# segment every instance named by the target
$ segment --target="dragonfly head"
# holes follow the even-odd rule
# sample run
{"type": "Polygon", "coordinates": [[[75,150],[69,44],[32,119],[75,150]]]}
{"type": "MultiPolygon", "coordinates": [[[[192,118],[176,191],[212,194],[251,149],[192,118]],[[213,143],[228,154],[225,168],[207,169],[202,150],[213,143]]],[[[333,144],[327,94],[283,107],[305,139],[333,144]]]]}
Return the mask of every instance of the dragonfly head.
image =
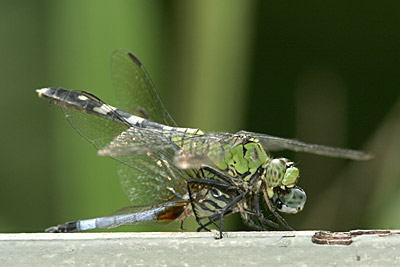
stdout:
{"type": "Polygon", "coordinates": [[[294,214],[299,212],[303,210],[307,198],[306,194],[302,188],[297,186],[292,188],[288,188],[284,190],[278,187],[274,191],[274,195],[272,201],[277,209],[281,212],[294,214]]]}
{"type": "Polygon", "coordinates": [[[275,187],[279,186],[283,188],[289,188],[294,187],[297,181],[299,176],[299,172],[298,168],[294,166],[294,163],[289,160],[285,158],[278,158],[270,161],[267,166],[265,176],[266,182],[268,187],[275,187]]]}

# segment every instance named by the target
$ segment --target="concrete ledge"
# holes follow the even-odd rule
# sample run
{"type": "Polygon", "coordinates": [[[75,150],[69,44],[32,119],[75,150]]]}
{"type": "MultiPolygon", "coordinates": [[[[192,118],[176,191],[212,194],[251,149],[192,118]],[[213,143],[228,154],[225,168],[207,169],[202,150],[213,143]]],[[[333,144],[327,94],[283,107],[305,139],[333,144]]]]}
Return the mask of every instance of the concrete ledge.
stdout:
{"type": "Polygon", "coordinates": [[[214,266],[218,265],[223,266],[276,265],[313,265],[317,266],[350,265],[400,265],[400,230],[358,230],[349,232],[337,233],[314,231],[270,232],[227,232],[222,240],[215,240],[216,233],[166,232],[136,233],[84,233],[62,234],[37,233],[25,234],[0,234],[0,266],[16,266],[27,265],[31,266],[74,265],[108,266],[133,265],[214,266]]]}

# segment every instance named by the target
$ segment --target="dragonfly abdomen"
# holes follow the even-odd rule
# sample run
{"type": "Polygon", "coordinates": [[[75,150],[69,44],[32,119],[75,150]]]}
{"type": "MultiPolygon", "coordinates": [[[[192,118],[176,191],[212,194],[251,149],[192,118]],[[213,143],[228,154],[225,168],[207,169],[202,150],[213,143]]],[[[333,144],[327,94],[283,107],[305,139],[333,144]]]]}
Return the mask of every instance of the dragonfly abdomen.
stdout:
{"type": "Polygon", "coordinates": [[[154,221],[173,221],[178,219],[178,218],[183,212],[187,206],[186,203],[180,202],[173,202],[169,203],[166,203],[162,205],[144,210],[142,211],[116,215],[83,220],[76,221],[63,224],[46,229],[46,232],[77,232],[90,230],[97,229],[105,229],[114,228],[123,225],[143,222],[154,221]]]}
{"type": "Polygon", "coordinates": [[[83,111],[90,114],[98,116],[130,126],[135,126],[143,128],[150,128],[163,129],[166,125],[161,124],[136,116],[114,107],[104,103],[104,102],[95,96],[87,92],[82,92],[60,88],[44,88],[36,90],[40,97],[49,99],[51,102],[70,109],[83,111]]]}
{"type": "Polygon", "coordinates": [[[113,107],[107,105],[99,99],[93,95],[89,93],[63,89],[64,88],[45,88],[36,90],[40,97],[45,98],[50,100],[50,102],[64,107],[69,109],[81,111],[115,121],[119,123],[125,123],[125,120],[115,113],[113,107]]]}

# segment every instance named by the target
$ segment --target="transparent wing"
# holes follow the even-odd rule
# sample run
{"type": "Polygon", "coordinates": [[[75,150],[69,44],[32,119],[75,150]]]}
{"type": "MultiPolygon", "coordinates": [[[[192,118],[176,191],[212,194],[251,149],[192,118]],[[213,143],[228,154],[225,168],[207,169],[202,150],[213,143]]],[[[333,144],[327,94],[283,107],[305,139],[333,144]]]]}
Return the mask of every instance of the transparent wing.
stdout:
{"type": "MultiPolygon", "coordinates": [[[[151,131],[144,129],[138,129],[142,131],[128,132],[125,136],[119,136],[113,146],[113,151],[109,150],[105,155],[112,156],[123,164],[118,164],[118,174],[120,178],[122,188],[130,201],[136,205],[160,203],[177,196],[185,194],[186,182],[189,172],[182,171],[173,165],[174,150],[170,144],[163,141],[157,131],[151,131]],[[133,139],[126,143],[121,142],[127,140],[128,136],[135,137],[138,139],[134,146],[132,145],[133,139]],[[136,153],[132,153],[135,149],[136,153]]],[[[150,77],[142,64],[137,57],[127,50],[119,49],[113,53],[111,61],[111,75],[117,99],[119,103],[119,108],[129,113],[142,117],[149,120],[171,126],[176,126],[176,124],[165,108],[150,77]]]]}
{"type": "Polygon", "coordinates": [[[203,164],[212,165],[223,160],[227,152],[243,140],[239,137],[235,137],[231,134],[213,133],[201,135],[191,134],[174,130],[168,130],[141,128],[133,126],[119,135],[109,144],[98,152],[101,155],[112,156],[137,155],[158,152],[165,150],[169,150],[174,151],[174,164],[181,169],[188,169],[199,168],[203,164]]]}
{"type": "MultiPolygon", "coordinates": [[[[141,153],[133,155],[121,156],[120,154],[108,155],[119,161],[118,168],[118,172],[122,189],[133,205],[141,205],[158,204],[169,200],[182,198],[186,193],[186,179],[189,177],[195,177],[198,175],[190,170],[183,170],[174,165],[175,150],[171,145],[159,142],[156,135],[152,135],[151,132],[145,130],[141,135],[142,138],[138,141],[141,153]],[[156,147],[155,152],[150,152],[156,147]]],[[[87,140],[97,148],[101,148],[110,143],[116,135],[127,128],[124,124],[120,124],[113,121],[78,111],[63,108],[65,115],[73,127],[87,140]]],[[[125,149],[122,145],[121,152],[125,149]]]]}
{"type": "Polygon", "coordinates": [[[100,117],[92,115],[86,113],[81,111],[73,110],[62,107],[62,110],[65,116],[73,128],[85,139],[92,144],[93,144],[96,149],[99,149],[110,143],[113,139],[116,136],[128,128],[128,126],[117,122],[100,117]]]}
{"type": "MultiPolygon", "coordinates": [[[[128,129],[124,131],[117,136],[108,144],[104,147],[98,151],[98,154],[104,156],[124,156],[129,155],[144,154],[148,152],[154,152],[169,149],[173,149],[178,150],[177,146],[172,142],[164,135],[162,130],[149,128],[142,128],[133,126],[128,129]]],[[[175,137],[180,134],[173,131],[175,137]]]]}
{"type": "Polygon", "coordinates": [[[176,124],[164,106],[151,79],[143,65],[135,55],[128,51],[123,49],[118,49],[113,53],[111,61],[111,71],[113,84],[119,104],[119,108],[127,112],[144,118],[152,121],[170,126],[176,126],[176,124]]]}
{"type": "Polygon", "coordinates": [[[195,171],[189,170],[183,170],[174,165],[174,159],[175,151],[172,149],[164,149],[156,152],[148,152],[142,155],[124,156],[119,156],[115,158],[121,162],[118,167],[118,174],[120,178],[121,186],[124,192],[132,204],[137,205],[157,204],[176,199],[184,199],[187,192],[186,189],[187,179],[190,177],[201,177],[195,171]]]}
{"type": "Polygon", "coordinates": [[[276,137],[264,134],[249,132],[245,131],[241,131],[237,134],[246,134],[258,139],[264,148],[269,151],[288,150],[299,152],[304,152],[326,156],[333,157],[350,159],[355,160],[368,160],[373,158],[373,154],[366,152],[348,149],[339,148],[326,146],[322,145],[312,144],[305,143],[297,140],[276,137]]]}

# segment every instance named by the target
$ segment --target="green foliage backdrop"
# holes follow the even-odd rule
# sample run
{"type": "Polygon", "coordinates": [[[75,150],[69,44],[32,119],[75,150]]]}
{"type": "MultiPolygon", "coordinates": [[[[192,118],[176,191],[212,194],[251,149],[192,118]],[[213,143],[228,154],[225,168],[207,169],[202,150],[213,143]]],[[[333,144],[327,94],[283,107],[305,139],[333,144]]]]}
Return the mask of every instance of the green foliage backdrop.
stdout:
{"type": "MultiPolygon", "coordinates": [[[[357,228],[398,228],[400,219],[400,100],[399,64],[400,60],[399,3],[392,2],[325,1],[317,4],[312,1],[247,1],[243,0],[195,1],[127,1],[77,1],[13,1],[1,0],[0,5],[0,60],[1,120],[0,142],[2,150],[0,164],[0,232],[34,232],[65,221],[102,216],[129,204],[120,190],[113,159],[97,157],[95,150],[72,129],[57,107],[52,107],[36,96],[35,89],[50,86],[89,91],[111,104],[115,104],[109,69],[109,58],[116,48],[128,48],[141,59],[157,86],[167,108],[180,125],[208,130],[233,132],[242,129],[301,139],[305,141],[372,151],[377,155],[373,161],[357,163],[302,154],[282,153],[298,162],[301,170],[300,184],[308,194],[308,202],[302,214],[286,217],[295,229],[347,230],[357,228]]],[[[229,221],[229,229],[248,229],[235,217],[229,221]]],[[[172,225],[151,230],[179,230],[178,225],[172,225]]],[[[144,230],[140,227],[121,230],[144,230]]]]}

